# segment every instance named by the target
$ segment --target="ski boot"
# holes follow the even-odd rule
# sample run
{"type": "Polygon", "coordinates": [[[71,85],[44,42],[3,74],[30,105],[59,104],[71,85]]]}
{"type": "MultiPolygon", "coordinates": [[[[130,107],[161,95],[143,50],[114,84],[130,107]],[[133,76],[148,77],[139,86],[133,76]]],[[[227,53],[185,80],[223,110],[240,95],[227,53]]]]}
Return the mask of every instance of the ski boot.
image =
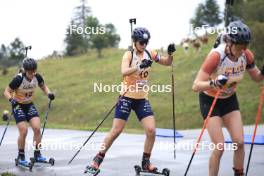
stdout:
{"type": "Polygon", "coordinates": [[[35,152],[34,154],[34,158],[30,158],[31,162],[34,163],[44,163],[49,164],[53,166],[54,166],[55,162],[55,159],[54,158],[50,158],[48,161],[47,158],[43,157],[40,152],[35,152]]]}
{"type": "Polygon", "coordinates": [[[152,163],[151,165],[150,159],[150,155],[148,154],[143,154],[142,165],[142,167],[138,166],[140,165],[135,165],[134,167],[137,175],[140,175],[142,172],[142,174],[146,173],[150,173],[156,175],[158,175],[169,176],[170,172],[170,170],[166,168],[163,169],[162,172],[159,172],[157,167],[155,167],[152,163]]]}
{"type": "Polygon", "coordinates": [[[89,173],[93,175],[94,176],[98,175],[100,171],[99,167],[103,161],[104,158],[104,154],[102,154],[98,153],[94,158],[92,164],[87,166],[84,172],[85,173],[89,173]]]}
{"type": "Polygon", "coordinates": [[[20,166],[24,167],[29,168],[29,169],[31,172],[34,164],[35,163],[29,162],[25,159],[25,156],[18,156],[15,160],[15,164],[16,166],[20,166]]]}

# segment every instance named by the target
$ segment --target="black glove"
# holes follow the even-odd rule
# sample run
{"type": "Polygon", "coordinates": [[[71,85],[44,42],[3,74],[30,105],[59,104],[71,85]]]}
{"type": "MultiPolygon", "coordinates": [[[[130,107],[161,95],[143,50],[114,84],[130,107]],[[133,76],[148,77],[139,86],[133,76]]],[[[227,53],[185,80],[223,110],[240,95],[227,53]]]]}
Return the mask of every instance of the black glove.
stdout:
{"type": "Polygon", "coordinates": [[[167,50],[168,55],[172,55],[176,50],[175,45],[174,43],[170,44],[169,43],[167,50]]]}
{"type": "Polygon", "coordinates": [[[140,65],[139,64],[140,69],[147,68],[147,67],[151,67],[152,63],[152,60],[147,59],[143,59],[140,65]]]}
{"type": "Polygon", "coordinates": [[[48,93],[48,97],[50,100],[54,100],[55,99],[55,95],[52,93],[48,93]]]}
{"type": "Polygon", "coordinates": [[[222,88],[227,83],[228,79],[225,75],[219,75],[215,80],[211,80],[210,82],[210,86],[213,87],[217,87],[222,88]]]}
{"type": "Polygon", "coordinates": [[[9,100],[10,104],[11,102],[12,109],[15,109],[17,107],[18,103],[15,99],[11,98],[9,100]]]}

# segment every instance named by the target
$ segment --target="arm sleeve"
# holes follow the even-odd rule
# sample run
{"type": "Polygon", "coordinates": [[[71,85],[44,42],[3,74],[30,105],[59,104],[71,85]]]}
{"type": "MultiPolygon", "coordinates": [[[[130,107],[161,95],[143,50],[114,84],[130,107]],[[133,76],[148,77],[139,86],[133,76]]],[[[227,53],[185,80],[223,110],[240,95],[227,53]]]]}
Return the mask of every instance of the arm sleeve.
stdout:
{"type": "Polygon", "coordinates": [[[13,80],[9,83],[9,87],[13,90],[17,90],[15,89],[19,88],[20,84],[21,85],[23,78],[21,75],[17,75],[17,76],[13,78],[13,80]]]}
{"type": "Polygon", "coordinates": [[[248,48],[245,52],[245,54],[247,62],[246,69],[251,69],[255,67],[254,56],[254,55],[248,48]]]}
{"type": "Polygon", "coordinates": [[[202,70],[210,75],[216,70],[218,65],[220,61],[220,54],[217,52],[213,52],[209,54],[204,61],[201,68],[202,70]]]}
{"type": "Polygon", "coordinates": [[[38,82],[39,87],[42,87],[44,84],[44,80],[42,76],[38,73],[37,72],[35,76],[38,82]]]}

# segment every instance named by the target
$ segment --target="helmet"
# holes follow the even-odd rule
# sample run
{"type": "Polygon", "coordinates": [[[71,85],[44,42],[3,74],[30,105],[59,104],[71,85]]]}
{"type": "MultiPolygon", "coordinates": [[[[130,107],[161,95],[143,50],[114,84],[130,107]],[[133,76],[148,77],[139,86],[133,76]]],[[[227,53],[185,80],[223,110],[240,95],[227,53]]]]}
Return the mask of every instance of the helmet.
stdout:
{"type": "Polygon", "coordinates": [[[142,27],[137,27],[139,28],[135,28],[132,33],[132,36],[131,36],[134,42],[137,41],[144,41],[148,42],[150,38],[150,34],[148,30],[147,29],[142,27]]]}
{"type": "Polygon", "coordinates": [[[37,68],[37,62],[32,58],[25,58],[23,61],[22,65],[23,65],[24,70],[36,70],[37,68]]]}
{"type": "Polygon", "coordinates": [[[239,44],[248,44],[250,42],[251,38],[251,32],[249,28],[249,27],[239,20],[238,21],[234,21],[229,24],[228,29],[229,30],[227,34],[228,39],[230,39],[232,43],[239,44]]]}

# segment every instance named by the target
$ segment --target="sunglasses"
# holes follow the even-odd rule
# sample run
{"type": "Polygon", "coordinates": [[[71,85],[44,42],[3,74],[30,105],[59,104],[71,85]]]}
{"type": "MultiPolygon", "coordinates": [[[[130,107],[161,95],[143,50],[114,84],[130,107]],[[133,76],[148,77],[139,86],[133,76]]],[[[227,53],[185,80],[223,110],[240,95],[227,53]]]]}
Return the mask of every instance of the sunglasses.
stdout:
{"type": "Polygon", "coordinates": [[[146,44],[147,45],[148,44],[148,40],[141,40],[143,41],[139,41],[140,46],[141,45],[145,45],[146,44]]]}

